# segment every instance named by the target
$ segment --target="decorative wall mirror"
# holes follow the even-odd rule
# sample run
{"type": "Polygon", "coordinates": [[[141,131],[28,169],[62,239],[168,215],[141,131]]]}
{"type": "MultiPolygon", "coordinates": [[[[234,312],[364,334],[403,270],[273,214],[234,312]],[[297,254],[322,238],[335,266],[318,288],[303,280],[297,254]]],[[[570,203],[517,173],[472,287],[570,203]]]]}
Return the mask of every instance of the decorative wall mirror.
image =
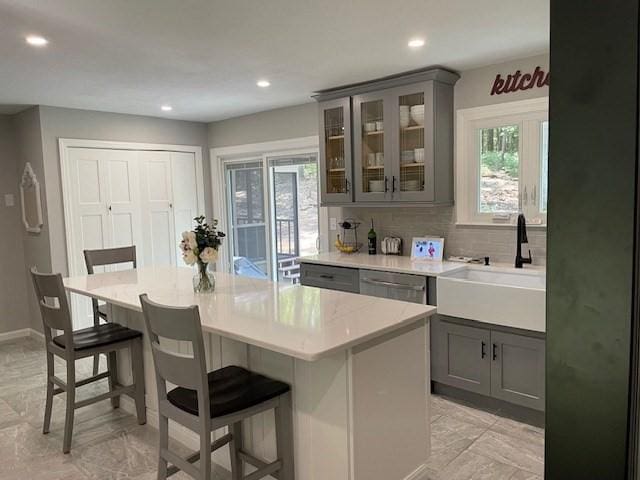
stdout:
{"type": "Polygon", "coordinates": [[[40,186],[34,171],[29,162],[27,162],[22,177],[20,187],[20,191],[22,210],[22,220],[27,232],[34,233],[40,233],[43,224],[42,213],[40,186]]]}

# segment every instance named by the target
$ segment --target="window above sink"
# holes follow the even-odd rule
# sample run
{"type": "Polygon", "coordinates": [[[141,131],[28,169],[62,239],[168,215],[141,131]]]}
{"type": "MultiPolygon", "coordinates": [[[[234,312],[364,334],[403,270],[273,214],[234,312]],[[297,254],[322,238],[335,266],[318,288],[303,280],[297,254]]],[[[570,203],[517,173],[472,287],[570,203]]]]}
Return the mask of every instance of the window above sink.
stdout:
{"type": "Polygon", "coordinates": [[[548,96],[537,99],[520,101],[461,110],[457,111],[457,148],[455,161],[456,173],[456,215],[458,224],[501,225],[514,225],[518,214],[524,213],[530,225],[546,225],[547,204],[548,96]]]}

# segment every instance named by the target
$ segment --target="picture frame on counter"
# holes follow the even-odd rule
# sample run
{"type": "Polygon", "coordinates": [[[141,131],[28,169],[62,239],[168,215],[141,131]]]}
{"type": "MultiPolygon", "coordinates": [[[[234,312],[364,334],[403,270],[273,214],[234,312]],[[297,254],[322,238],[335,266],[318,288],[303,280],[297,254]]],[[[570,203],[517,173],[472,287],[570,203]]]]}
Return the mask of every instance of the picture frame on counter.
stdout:
{"type": "Polygon", "coordinates": [[[438,237],[412,237],[411,256],[411,261],[442,262],[444,249],[444,238],[438,237]]]}

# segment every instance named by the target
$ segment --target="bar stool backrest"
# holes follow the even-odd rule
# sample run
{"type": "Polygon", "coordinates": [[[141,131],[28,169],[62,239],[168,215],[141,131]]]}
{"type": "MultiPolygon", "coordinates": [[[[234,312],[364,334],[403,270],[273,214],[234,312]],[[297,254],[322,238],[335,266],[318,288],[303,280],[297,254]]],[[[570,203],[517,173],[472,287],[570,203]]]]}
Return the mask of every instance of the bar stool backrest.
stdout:
{"type": "Polygon", "coordinates": [[[149,337],[155,368],[159,401],[167,400],[167,382],[177,386],[197,391],[199,410],[199,417],[208,425],[210,420],[209,409],[209,392],[203,338],[198,306],[182,307],[175,307],[162,305],[149,300],[147,295],[143,293],[140,297],[146,327],[149,337]],[[190,343],[193,355],[182,354],[163,347],[161,343],[163,339],[190,343]]]}
{"type": "MultiPolygon", "coordinates": [[[[46,274],[37,272],[36,268],[32,267],[30,272],[33,282],[37,300],[40,308],[47,348],[48,349],[51,344],[53,336],[51,330],[62,330],[64,337],[66,346],[73,345],[73,334],[71,316],[67,298],[61,274],[46,274]]],[[[73,350],[72,348],[66,348],[67,356],[71,357],[73,350]]]]}
{"type": "Polygon", "coordinates": [[[94,268],[97,266],[111,265],[123,263],[132,263],[134,269],[137,268],[136,246],[132,246],[106,249],[88,250],[83,251],[88,274],[94,274],[94,268]]]}

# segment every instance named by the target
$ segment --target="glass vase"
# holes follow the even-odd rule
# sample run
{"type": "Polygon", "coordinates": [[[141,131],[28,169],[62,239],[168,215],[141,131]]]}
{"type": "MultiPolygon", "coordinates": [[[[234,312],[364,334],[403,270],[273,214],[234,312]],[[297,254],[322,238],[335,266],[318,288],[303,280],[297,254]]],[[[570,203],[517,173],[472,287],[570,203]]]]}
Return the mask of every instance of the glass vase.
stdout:
{"type": "Polygon", "coordinates": [[[212,272],[207,269],[209,264],[198,261],[197,265],[197,269],[196,273],[193,278],[193,289],[195,293],[212,293],[215,289],[215,278],[212,272]]]}

